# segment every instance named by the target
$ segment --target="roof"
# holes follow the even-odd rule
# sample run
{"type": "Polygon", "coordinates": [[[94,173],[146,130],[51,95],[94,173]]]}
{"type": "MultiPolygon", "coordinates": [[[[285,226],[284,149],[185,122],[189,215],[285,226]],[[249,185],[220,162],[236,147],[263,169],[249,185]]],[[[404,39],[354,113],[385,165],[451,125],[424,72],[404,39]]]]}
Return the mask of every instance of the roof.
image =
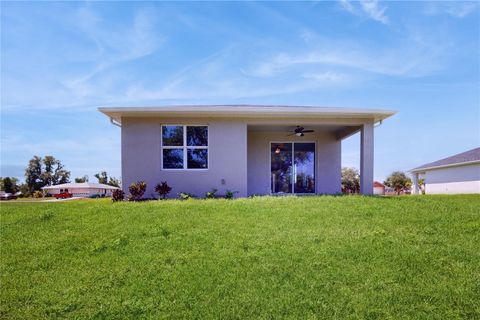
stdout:
{"type": "Polygon", "coordinates": [[[374,181],[374,187],[383,187],[384,189],[385,185],[377,181],[374,181]]]}
{"type": "Polygon", "coordinates": [[[335,118],[348,118],[373,119],[375,122],[383,120],[397,113],[391,110],[369,109],[344,108],[332,107],[304,106],[264,105],[177,105],[175,106],[139,107],[111,107],[99,108],[98,110],[106,115],[116,122],[121,123],[121,117],[140,117],[163,116],[193,116],[197,117],[201,116],[210,117],[248,117],[256,118],[263,117],[268,118],[297,116],[302,117],[335,118]]]}
{"type": "Polygon", "coordinates": [[[42,189],[46,190],[59,189],[59,188],[64,189],[74,189],[72,188],[79,189],[109,189],[113,190],[116,189],[120,189],[120,188],[104,184],[96,183],[85,182],[83,183],[68,183],[49,186],[42,187],[42,189]]]}
{"type": "Polygon", "coordinates": [[[416,168],[412,169],[411,172],[425,171],[426,170],[435,169],[445,167],[456,166],[469,164],[480,163],[480,147],[468,151],[451,156],[440,160],[425,164],[416,168]]]}

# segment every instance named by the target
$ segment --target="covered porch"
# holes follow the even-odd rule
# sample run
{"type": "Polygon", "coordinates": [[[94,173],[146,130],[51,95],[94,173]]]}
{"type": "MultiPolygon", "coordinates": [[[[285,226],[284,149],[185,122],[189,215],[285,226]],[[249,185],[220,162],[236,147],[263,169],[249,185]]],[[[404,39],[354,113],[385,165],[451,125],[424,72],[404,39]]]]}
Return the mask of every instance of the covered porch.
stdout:
{"type": "Polygon", "coordinates": [[[369,195],[373,194],[374,142],[374,121],[369,119],[296,119],[292,117],[291,119],[250,121],[247,125],[247,195],[260,195],[269,194],[276,195],[299,194],[305,195],[312,194],[341,194],[341,178],[342,140],[360,131],[360,177],[361,194],[369,195]]]}

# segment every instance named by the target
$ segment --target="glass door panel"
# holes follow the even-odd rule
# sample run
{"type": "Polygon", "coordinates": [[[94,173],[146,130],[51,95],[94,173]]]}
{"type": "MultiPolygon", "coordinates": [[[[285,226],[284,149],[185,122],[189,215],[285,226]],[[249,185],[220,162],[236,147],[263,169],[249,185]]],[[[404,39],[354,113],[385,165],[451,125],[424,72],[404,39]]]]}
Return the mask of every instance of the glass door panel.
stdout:
{"type": "Polygon", "coordinates": [[[292,183],[293,167],[292,143],[271,143],[271,187],[272,193],[292,193],[293,191],[292,183]]]}
{"type": "Polygon", "coordinates": [[[293,180],[294,184],[294,193],[315,193],[315,143],[294,143],[294,171],[293,169],[294,176],[293,180]]]}

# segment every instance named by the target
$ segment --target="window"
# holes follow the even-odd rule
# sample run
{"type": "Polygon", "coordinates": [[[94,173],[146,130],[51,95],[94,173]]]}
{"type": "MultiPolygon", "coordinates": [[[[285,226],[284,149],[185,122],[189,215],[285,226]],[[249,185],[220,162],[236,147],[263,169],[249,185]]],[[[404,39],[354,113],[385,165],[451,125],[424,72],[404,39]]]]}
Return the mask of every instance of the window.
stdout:
{"type": "Polygon", "coordinates": [[[175,125],[162,125],[162,169],[208,169],[208,126],[192,125],[193,126],[175,125]]]}

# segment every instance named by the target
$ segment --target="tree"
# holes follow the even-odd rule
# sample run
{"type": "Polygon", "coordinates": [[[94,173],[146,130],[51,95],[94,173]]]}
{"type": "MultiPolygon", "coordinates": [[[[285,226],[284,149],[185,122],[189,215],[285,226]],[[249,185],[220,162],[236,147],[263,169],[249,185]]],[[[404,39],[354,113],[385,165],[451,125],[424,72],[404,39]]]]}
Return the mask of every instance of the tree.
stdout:
{"type": "Polygon", "coordinates": [[[106,171],[103,171],[94,175],[98,180],[98,183],[103,184],[112,185],[110,186],[120,187],[121,183],[120,180],[114,177],[108,177],[108,175],[106,171]]]}
{"type": "Polygon", "coordinates": [[[50,185],[54,185],[61,184],[69,182],[70,172],[64,169],[64,167],[59,160],[56,159],[52,156],[46,156],[42,159],[41,157],[35,156],[30,161],[25,171],[25,181],[31,194],[35,191],[40,190],[43,186],[50,185]]]}
{"type": "Polygon", "coordinates": [[[30,160],[25,172],[25,183],[27,184],[28,188],[30,194],[44,186],[42,179],[42,157],[35,156],[30,160]]]}
{"type": "Polygon", "coordinates": [[[52,156],[46,156],[43,160],[44,172],[42,173],[44,185],[54,185],[61,184],[69,182],[70,172],[65,170],[64,167],[59,160],[56,159],[52,156]]]}
{"type": "Polygon", "coordinates": [[[344,167],[346,168],[342,168],[341,177],[342,192],[347,193],[358,193],[360,189],[360,176],[359,171],[355,168],[348,168],[344,167]]]}
{"type": "Polygon", "coordinates": [[[398,196],[403,190],[404,191],[412,186],[412,182],[410,178],[403,172],[399,171],[395,171],[388,177],[387,178],[384,182],[385,185],[394,189],[398,196]]]}
{"type": "Polygon", "coordinates": [[[15,193],[19,191],[18,187],[17,182],[18,184],[18,179],[14,177],[9,177],[1,178],[0,176],[0,189],[4,191],[6,192],[4,193],[15,193]]]}
{"type": "Polygon", "coordinates": [[[21,183],[23,184],[18,185],[19,192],[20,192],[22,197],[26,197],[30,196],[29,188],[27,184],[25,183],[21,183]]]}
{"type": "Polygon", "coordinates": [[[108,180],[108,176],[106,171],[103,171],[94,175],[98,180],[98,183],[103,184],[107,184],[108,180]]]}
{"type": "Polygon", "coordinates": [[[75,183],[84,183],[89,181],[89,179],[88,175],[84,175],[83,177],[78,177],[74,179],[75,183]]]}
{"type": "Polygon", "coordinates": [[[114,177],[109,177],[108,185],[116,187],[121,187],[121,183],[120,180],[114,177]]]}

